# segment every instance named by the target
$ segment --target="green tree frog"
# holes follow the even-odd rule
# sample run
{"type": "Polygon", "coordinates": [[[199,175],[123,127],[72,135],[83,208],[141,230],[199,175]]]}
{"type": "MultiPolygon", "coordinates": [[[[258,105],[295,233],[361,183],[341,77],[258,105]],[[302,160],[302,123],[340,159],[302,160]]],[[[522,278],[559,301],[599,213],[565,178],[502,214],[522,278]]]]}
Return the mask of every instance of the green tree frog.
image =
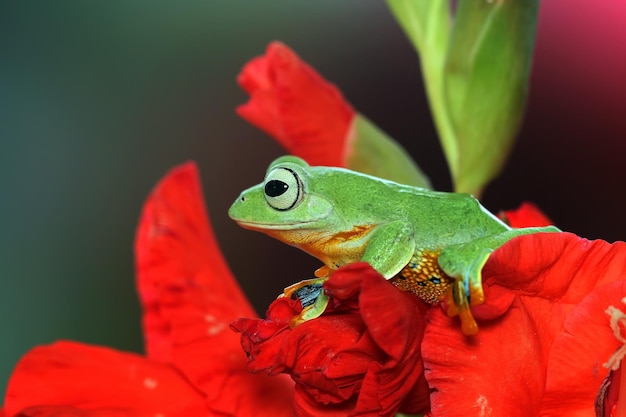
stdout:
{"type": "Polygon", "coordinates": [[[285,289],[284,296],[303,295],[302,289],[312,301],[303,304],[303,310],[295,324],[321,315],[328,302],[321,285],[333,270],[352,262],[365,261],[400,289],[410,292],[431,304],[447,301],[449,316],[460,315],[462,332],[470,336],[479,330],[469,306],[483,303],[484,297],[481,282],[481,270],[492,252],[514,237],[539,232],[559,232],[555,227],[512,229],[488,211],[472,195],[433,191],[400,184],[341,168],[313,166],[294,156],[282,156],[268,166],[264,182],[242,192],[229,211],[229,216],[244,228],[260,231],[283,242],[301,249],[322,261],[325,265],[315,272],[317,278],[303,281],[285,289]]]}

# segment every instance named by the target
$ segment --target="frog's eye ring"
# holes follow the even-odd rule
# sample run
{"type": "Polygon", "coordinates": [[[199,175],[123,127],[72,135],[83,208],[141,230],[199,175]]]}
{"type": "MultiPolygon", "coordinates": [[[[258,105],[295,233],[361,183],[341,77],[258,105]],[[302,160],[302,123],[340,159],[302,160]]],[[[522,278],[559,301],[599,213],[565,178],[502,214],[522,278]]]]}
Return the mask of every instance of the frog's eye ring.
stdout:
{"type": "Polygon", "coordinates": [[[270,206],[277,210],[282,211],[290,210],[298,204],[302,199],[302,184],[299,178],[295,172],[287,168],[278,168],[271,171],[266,177],[264,187],[264,193],[266,200],[270,206]]]}

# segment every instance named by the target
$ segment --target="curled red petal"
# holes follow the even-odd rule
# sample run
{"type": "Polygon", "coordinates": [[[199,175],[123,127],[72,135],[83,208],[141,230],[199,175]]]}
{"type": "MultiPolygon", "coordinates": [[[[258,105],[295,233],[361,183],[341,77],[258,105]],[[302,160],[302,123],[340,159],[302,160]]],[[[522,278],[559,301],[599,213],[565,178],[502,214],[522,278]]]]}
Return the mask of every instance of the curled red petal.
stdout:
{"type": "Polygon", "coordinates": [[[345,166],[346,157],[349,153],[349,132],[355,113],[351,106],[347,103],[338,89],[324,79],[285,45],[279,42],[273,42],[267,48],[265,55],[255,58],[245,65],[237,80],[241,87],[250,94],[250,100],[237,108],[237,114],[275,138],[289,152],[303,158],[313,165],[345,166]]]}
{"type": "Polygon", "coordinates": [[[387,354],[385,360],[371,363],[364,379],[354,415],[369,412],[378,412],[384,415],[391,414],[399,410],[410,413],[424,412],[429,407],[429,391],[423,376],[423,366],[420,347],[425,325],[424,321],[426,306],[422,301],[407,293],[400,291],[365,263],[357,263],[345,267],[326,283],[326,288],[331,295],[336,293],[338,288],[349,286],[353,275],[362,276],[358,298],[359,311],[374,343],[387,354]]]}
{"type": "Polygon", "coordinates": [[[242,344],[248,355],[251,370],[270,374],[287,373],[296,381],[295,410],[299,416],[372,415],[392,415],[399,410],[412,413],[426,410],[428,406],[428,388],[423,377],[420,347],[424,326],[425,305],[415,297],[400,291],[364,262],[339,268],[325,284],[325,289],[330,298],[330,306],[322,316],[304,323],[291,330],[288,319],[299,311],[297,301],[281,298],[270,306],[266,320],[252,319],[241,319],[233,323],[233,328],[242,333],[242,344]]]}
{"type": "Polygon", "coordinates": [[[206,396],[210,409],[229,415],[292,415],[290,404],[294,384],[287,379],[277,378],[270,380],[265,376],[251,375],[247,370],[245,357],[241,352],[238,336],[229,330],[228,324],[237,317],[254,315],[255,313],[233,277],[218,247],[206,215],[197,170],[193,163],[187,163],[172,170],[155,188],[145,205],[138,230],[136,244],[138,287],[144,310],[144,325],[148,354],[150,358],[171,364],[181,371],[190,382],[206,396]]]}
{"type": "Polygon", "coordinates": [[[111,349],[72,342],[58,342],[51,345],[36,347],[25,355],[18,363],[9,381],[5,401],[5,412],[9,417],[30,408],[30,415],[83,415],[80,410],[93,411],[94,415],[103,410],[116,409],[123,415],[135,416],[156,415],[172,416],[207,415],[203,396],[175,370],[169,366],[148,360],[136,354],[124,353],[111,349]],[[75,414],[67,414],[69,409],[76,409],[75,414]],[[40,406],[59,407],[53,414],[54,409],[40,406]]]}
{"type": "Polygon", "coordinates": [[[544,233],[518,237],[494,252],[483,270],[483,282],[487,295],[486,304],[493,302],[492,297],[507,297],[508,303],[501,303],[502,310],[479,322],[480,332],[474,337],[462,336],[455,319],[447,317],[440,309],[431,309],[428,314],[428,324],[422,346],[427,380],[434,391],[431,397],[433,416],[493,415],[510,417],[533,415],[551,416],[574,415],[593,415],[594,399],[602,381],[608,372],[602,365],[618,345],[610,330],[608,317],[604,312],[610,303],[619,303],[626,290],[626,244],[584,240],[570,233],[544,233]]]}

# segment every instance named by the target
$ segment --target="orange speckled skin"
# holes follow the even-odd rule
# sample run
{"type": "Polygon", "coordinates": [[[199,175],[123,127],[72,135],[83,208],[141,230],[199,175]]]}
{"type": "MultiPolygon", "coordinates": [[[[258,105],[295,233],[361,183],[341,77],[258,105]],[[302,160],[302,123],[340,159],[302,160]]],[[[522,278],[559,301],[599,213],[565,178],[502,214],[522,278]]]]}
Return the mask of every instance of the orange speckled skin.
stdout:
{"type": "Polygon", "coordinates": [[[401,272],[390,280],[398,289],[410,292],[428,303],[433,304],[443,301],[450,288],[450,285],[454,280],[443,272],[439,265],[437,260],[440,252],[436,251],[418,250],[401,272]]]}

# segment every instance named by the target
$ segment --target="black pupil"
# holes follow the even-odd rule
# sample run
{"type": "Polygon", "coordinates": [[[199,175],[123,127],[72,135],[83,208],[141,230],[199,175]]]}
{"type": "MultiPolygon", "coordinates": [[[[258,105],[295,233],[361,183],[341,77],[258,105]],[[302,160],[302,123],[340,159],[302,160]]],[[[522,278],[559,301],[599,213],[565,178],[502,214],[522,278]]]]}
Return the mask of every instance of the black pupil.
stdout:
{"type": "Polygon", "coordinates": [[[265,186],[265,194],[271,197],[275,197],[279,196],[283,194],[288,190],[289,186],[285,182],[277,180],[272,180],[267,182],[265,186]]]}

